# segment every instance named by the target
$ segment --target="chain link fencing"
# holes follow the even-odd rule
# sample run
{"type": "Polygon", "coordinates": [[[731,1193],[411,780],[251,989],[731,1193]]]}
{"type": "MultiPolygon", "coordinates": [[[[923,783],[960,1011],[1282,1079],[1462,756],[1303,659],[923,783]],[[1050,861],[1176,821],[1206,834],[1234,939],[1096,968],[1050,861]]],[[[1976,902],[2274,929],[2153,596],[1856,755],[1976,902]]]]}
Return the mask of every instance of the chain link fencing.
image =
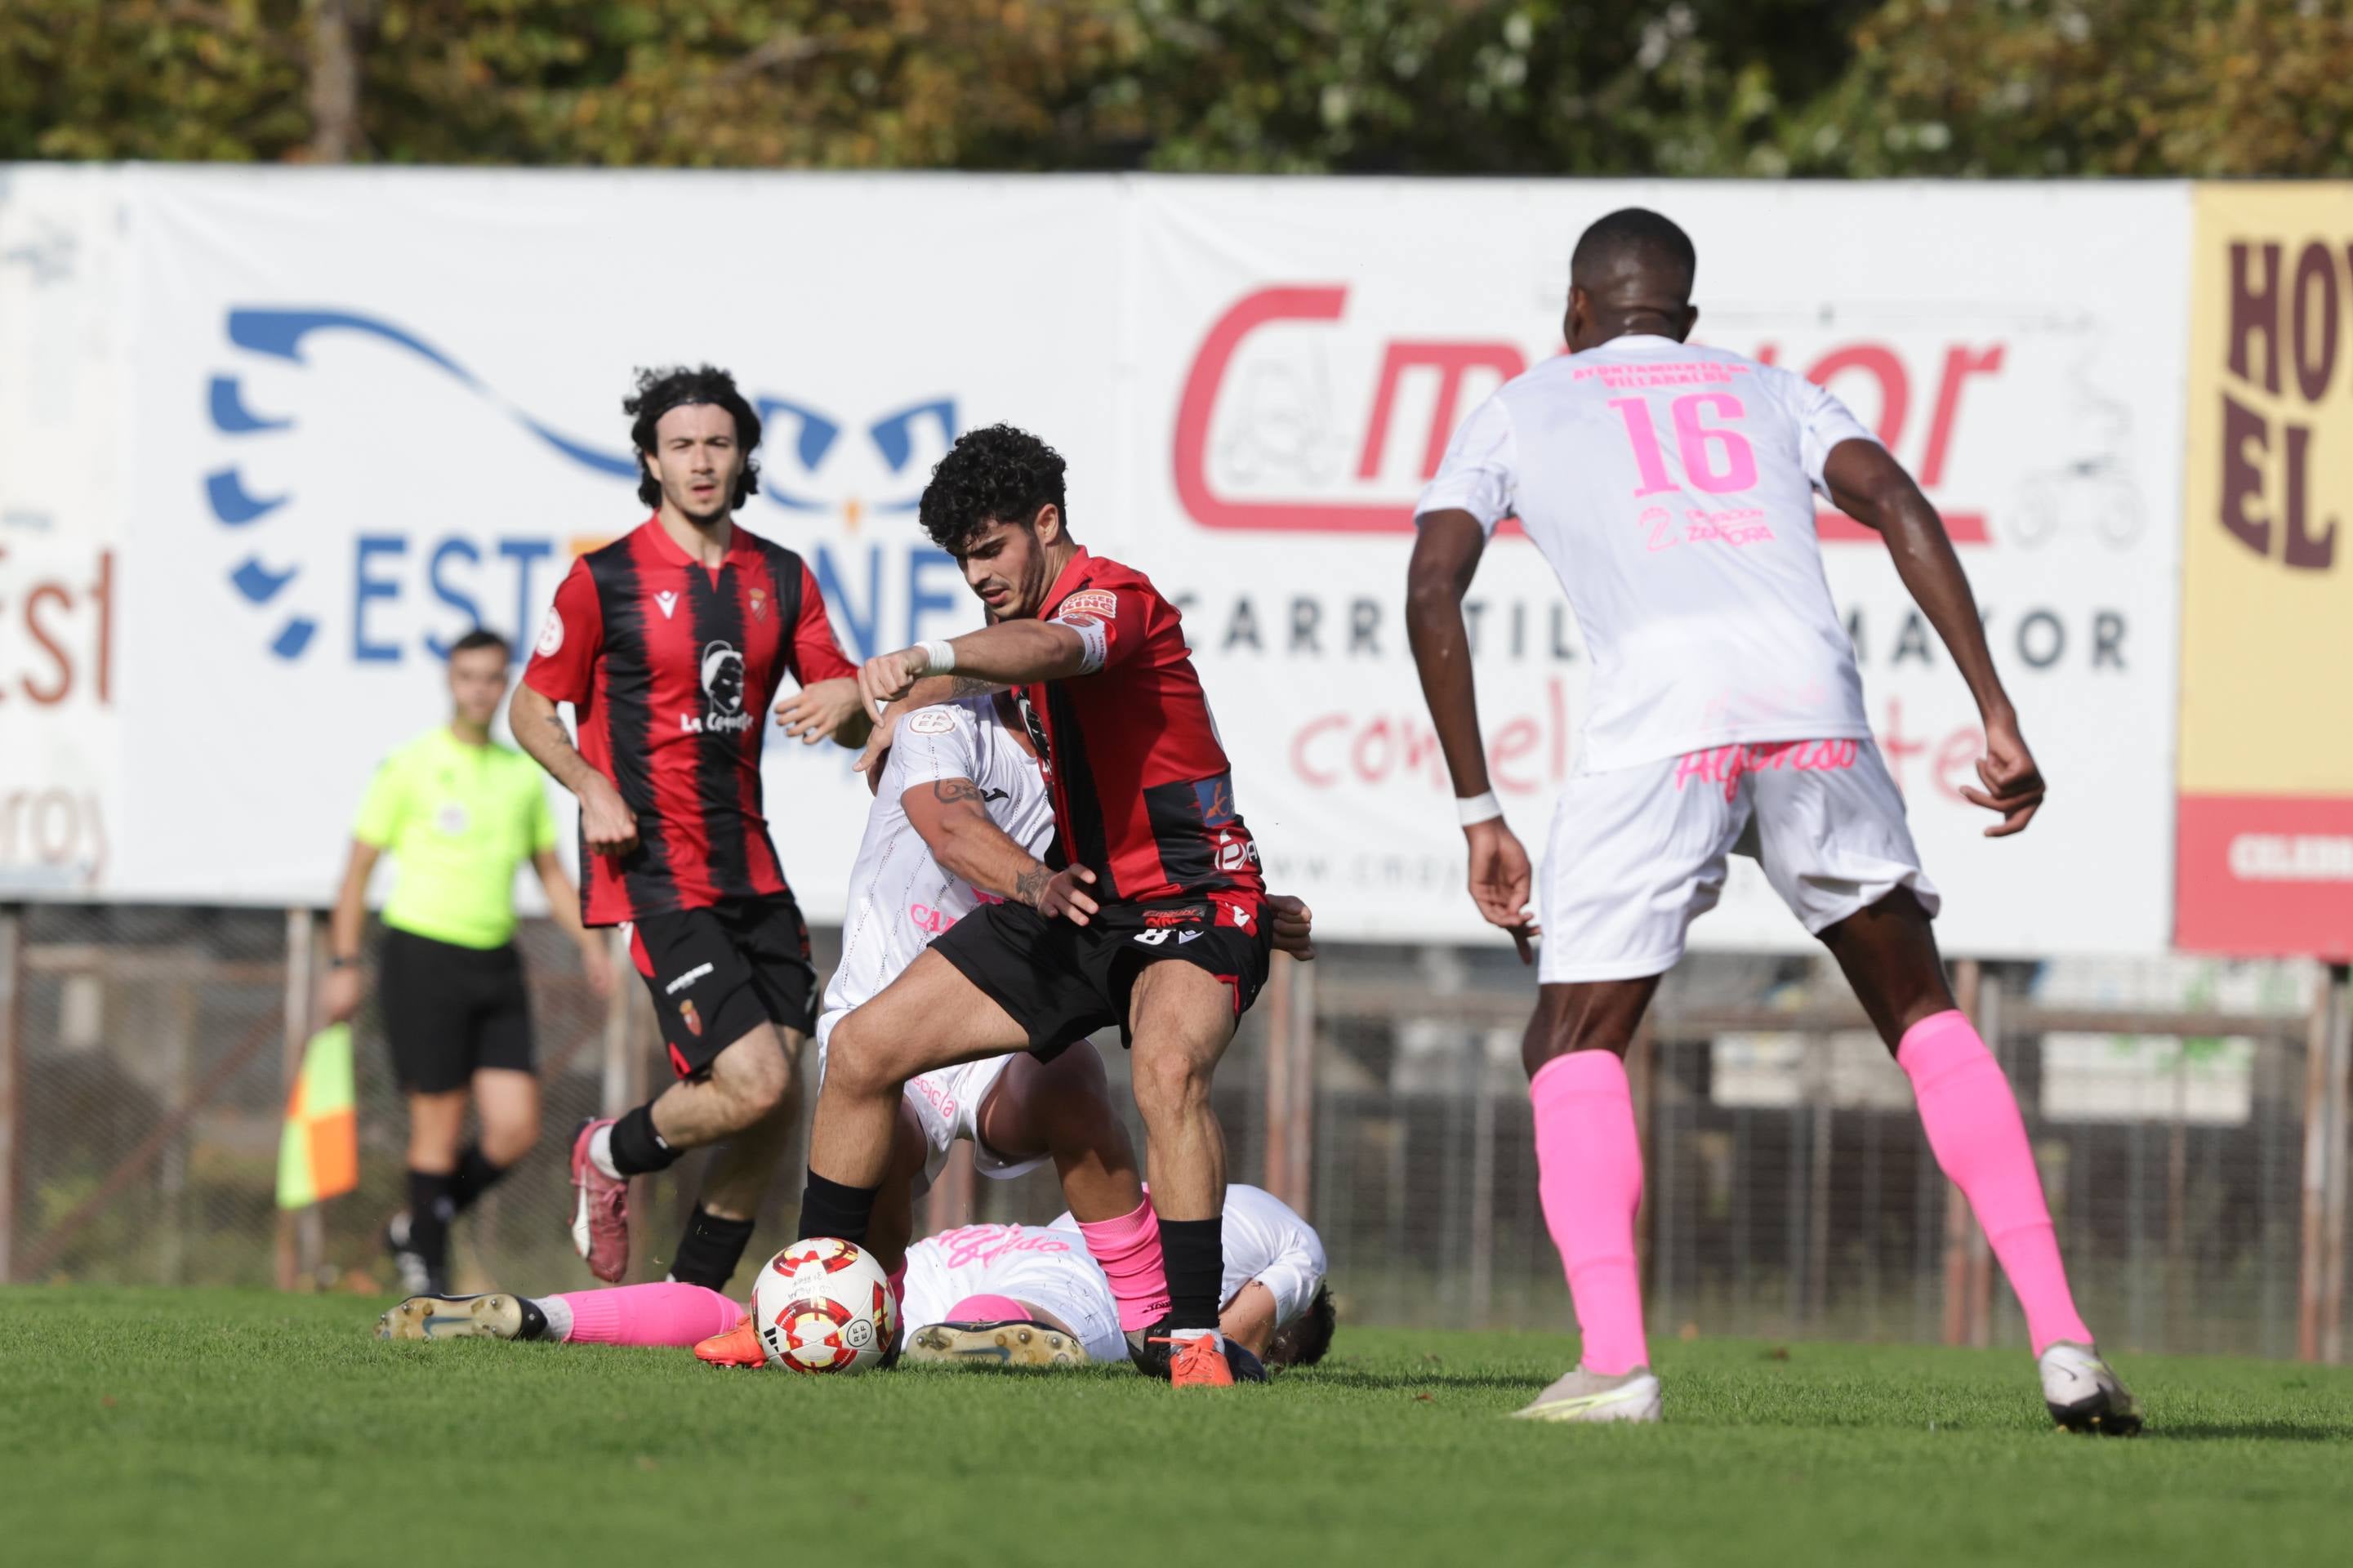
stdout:
{"type": "MultiPolygon", "coordinates": [[[[308,912],[37,904],[16,912],[0,1025],[12,1045],[5,1277],[16,1281],[393,1289],[380,1230],[404,1201],[405,1118],[371,1003],[357,1022],[361,1187],[291,1217],[274,1208],[276,1158],[291,1061],[308,1020],[319,928],[308,912]]],[[[2340,1357],[2347,1226],[2343,1019],[2318,965],[2145,960],[1955,965],[1957,988],[2016,1085],[2084,1314],[2115,1349],[2340,1357]]],[[[1826,960],[1695,954],[1667,980],[1630,1060],[1648,1173],[1639,1236],[1653,1334],[1836,1337],[2022,1346],[2023,1318],[1921,1134],[1907,1084],[1826,960]]],[[[1567,1328],[1573,1319],[1540,1208],[1519,1041],[1534,987],[1507,952],[1330,945],[1313,966],[1282,963],[1219,1072],[1230,1177],[1261,1183],[1303,1205],[1324,1237],[1345,1319],[1426,1326],[1567,1328]]],[[[615,1004],[592,996],[562,931],[538,920],[522,930],[544,1100],[541,1143],[455,1229],[456,1287],[545,1291],[594,1284],[569,1246],[568,1143],[583,1117],[636,1102],[669,1080],[643,988],[623,965],[615,1004]]],[[[1050,1168],[1008,1183],[977,1179],[959,1159],[926,1204],[929,1222],[1048,1219],[1061,1207],[1050,1168]]],[[[637,1190],[635,1278],[659,1278],[691,1205],[702,1157],[691,1156],[637,1190]]],[[[754,1259],[793,1237],[806,1127],[762,1211],[754,1259]]],[[[1096,1042],[1124,1098],[1127,1061],[1111,1032],[1096,1042]]],[[[830,969],[837,933],[817,931],[818,967],[830,969]]],[[[804,1109],[814,1100],[814,1051],[803,1065],[804,1109]]]]}

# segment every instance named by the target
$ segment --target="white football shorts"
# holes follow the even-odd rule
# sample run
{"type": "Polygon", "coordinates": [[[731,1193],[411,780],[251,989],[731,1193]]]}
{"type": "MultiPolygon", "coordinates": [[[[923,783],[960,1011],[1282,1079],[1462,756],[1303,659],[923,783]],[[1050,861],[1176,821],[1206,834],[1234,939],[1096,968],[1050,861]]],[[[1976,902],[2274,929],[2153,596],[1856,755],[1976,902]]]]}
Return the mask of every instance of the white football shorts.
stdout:
{"type": "Polygon", "coordinates": [[[1770,886],[1814,935],[1901,888],[1908,888],[1932,918],[1941,899],[1919,865],[1900,793],[1872,741],[1849,739],[1728,745],[1626,768],[1573,774],[1560,795],[1538,883],[1541,984],[1638,978],[1663,973],[1681,959],[1691,922],[1716,904],[1731,852],[1759,859],[1770,886]]]}
{"type": "MultiPolygon", "coordinates": [[[[961,1137],[973,1142],[976,1168],[986,1176],[1008,1180],[1027,1173],[1046,1163],[1046,1155],[1016,1160],[990,1149],[980,1135],[978,1120],[983,1102],[1013,1058],[1007,1054],[934,1070],[909,1081],[902,1093],[922,1128],[928,1146],[920,1191],[927,1188],[944,1168],[954,1143],[961,1137]]],[[[822,1014],[817,1026],[820,1081],[830,1032],[847,1010],[822,1014]]]]}

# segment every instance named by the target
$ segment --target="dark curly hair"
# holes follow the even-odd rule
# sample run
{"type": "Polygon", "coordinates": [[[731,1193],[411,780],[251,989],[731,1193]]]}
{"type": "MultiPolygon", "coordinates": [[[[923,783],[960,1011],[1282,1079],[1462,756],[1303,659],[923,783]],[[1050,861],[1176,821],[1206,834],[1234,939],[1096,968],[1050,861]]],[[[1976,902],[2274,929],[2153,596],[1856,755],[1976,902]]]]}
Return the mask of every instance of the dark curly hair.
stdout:
{"type": "Polygon", "coordinates": [[[1044,504],[1053,503],[1068,521],[1064,479],[1066,464],[1062,457],[1036,436],[1002,423],[964,433],[936,466],[920,500],[919,521],[927,536],[941,549],[961,558],[976,536],[995,522],[1029,522],[1044,504]]]}
{"type": "Polygon", "coordinates": [[[728,372],[707,364],[691,369],[682,366],[638,370],[635,394],[623,401],[624,412],[634,417],[630,436],[640,458],[638,497],[649,508],[660,505],[660,486],[645,466],[642,458],[654,452],[656,426],[663,415],[679,406],[700,404],[717,405],[733,416],[744,460],[729,510],[739,509],[758,489],[756,451],[762,437],[762,422],[728,372]]]}
{"type": "Polygon", "coordinates": [[[1310,1367],[1322,1360],[1331,1345],[1336,1329],[1336,1307],[1327,1285],[1319,1283],[1315,1295],[1301,1316],[1277,1332],[1271,1341],[1265,1360],[1271,1367],[1310,1367]]]}

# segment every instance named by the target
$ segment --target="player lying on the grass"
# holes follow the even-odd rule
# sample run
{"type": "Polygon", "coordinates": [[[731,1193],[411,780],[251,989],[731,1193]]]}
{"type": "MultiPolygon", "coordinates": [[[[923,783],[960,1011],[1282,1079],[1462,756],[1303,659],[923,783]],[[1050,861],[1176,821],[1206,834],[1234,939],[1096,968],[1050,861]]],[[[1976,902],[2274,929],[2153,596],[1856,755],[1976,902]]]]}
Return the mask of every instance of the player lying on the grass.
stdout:
{"type": "Polygon", "coordinates": [[[1030,901],[984,906],[955,924],[881,993],[836,1028],[815,1121],[801,1223],[806,1234],[865,1243],[891,1166],[895,1121],[904,1085],[928,1071],[1016,1049],[1048,1059],[1092,1030],[1116,1025],[1132,1046],[1134,1097],[1145,1128],[1170,1306],[1155,1342],[1170,1347],[1170,1381],[1182,1387],[1231,1384],[1217,1319],[1225,1146],[1209,1096],[1215,1068],[1268,973],[1271,947],[1258,850],[1236,806],[1229,770],[1174,605],[1139,574],[1081,549],[1067,529],[1063,459],[1033,435],[1000,425],[964,435],[935,468],[919,506],[925,533],[956,558],[997,624],[868,661],[860,683],[874,713],[887,701],[915,709],[958,695],[962,682],[1011,688],[1049,781],[1057,832],[1055,864],[1030,901]]]}
{"type": "MultiPolygon", "coordinates": [[[[1122,1358],[1128,1353],[1110,1282],[1066,1215],[1047,1227],[984,1224],[955,1228],[909,1247],[900,1315],[907,1353],[916,1360],[974,1361],[1052,1366],[1122,1358]]],[[[487,1338],[627,1345],[691,1346],[712,1364],[758,1367],[766,1360],[743,1305],[705,1286],[664,1282],[528,1298],[508,1294],[412,1297],[379,1318],[377,1338],[409,1340],[487,1338]]],[[[1272,1366],[1314,1364],[1328,1349],[1335,1323],[1320,1238],[1303,1217],[1261,1189],[1234,1184],[1227,1196],[1228,1241],[1219,1319],[1223,1332],[1272,1366]]]]}
{"type": "MultiPolygon", "coordinates": [[[[835,1028],[905,970],[934,939],[983,906],[1009,899],[1035,905],[1053,877],[1039,858],[1050,851],[1053,824],[1047,787],[1007,693],[918,709],[892,730],[883,762],[871,773],[876,794],[853,867],[839,962],[828,985],[816,1035],[823,1063],[835,1028]]],[[[892,1159],[865,1245],[887,1271],[899,1269],[913,1229],[913,1201],[939,1173],[958,1138],[973,1142],[977,1167],[991,1177],[1014,1178],[1051,1159],[1077,1226],[1112,1280],[1123,1330],[1140,1334],[1166,1311],[1167,1296],[1156,1226],[1126,1131],[1110,1099],[1102,1060],[1083,1039],[1050,1060],[1013,1052],[934,1070],[908,1082],[900,1099],[892,1159]]],[[[1309,910],[1296,899],[1269,897],[1276,945],[1302,959],[1313,957],[1309,910]]]]}
{"type": "Polygon", "coordinates": [[[789,736],[860,744],[870,730],[812,572],[800,555],[737,527],[733,515],[756,489],[761,420],[723,370],[644,372],[625,406],[641,476],[638,495],[654,514],[620,540],[581,557],[560,585],[511,711],[517,742],[579,799],[585,919],[590,926],[629,925],[633,956],[649,991],[677,1081],[618,1120],[589,1120],[573,1140],[574,1244],[596,1278],[617,1282],[628,1269],[628,1178],[669,1168],[691,1149],[719,1144],[670,1268],[671,1278],[723,1287],[741,1258],[759,1201],[797,1121],[795,1063],[815,1019],[817,988],[807,930],[768,831],[760,767],[767,706],[789,736]],[[560,702],[575,707],[578,744],[554,711],[560,702]],[[788,673],[800,690],[776,701],[788,673]]]}
{"type": "Polygon", "coordinates": [[[1409,634],[1469,839],[1470,890],[1483,916],[1529,951],[1530,863],[1490,789],[1461,604],[1492,530],[1515,513],[1561,579],[1596,661],[1576,770],[1560,795],[1543,876],[1540,998],[1525,1036],[1543,1209],[1562,1256],[1584,1341],[1582,1363],[1520,1414],[1556,1420],[1656,1420],[1660,1387],[1648,1370],[1633,1228],[1643,1173],[1622,1056],[1663,973],[1680,959],[1691,921],[1715,905],[1733,851],[1757,856],[1773,889],[1831,953],[1912,1085],[1936,1159],[1966,1195],[2024,1310],[2049,1410],[2066,1427],[2137,1431],[2140,1414],[2075,1310],[2021,1112],[2000,1068],[1948,989],[1930,922],[1941,900],[1921,868],[1898,790],[1871,739],[1853,648],[1827,586],[1816,533],[1815,490],[1884,536],[1902,581],[1934,625],[1979,706],[1987,749],[1967,798],[2000,817],[1989,837],[2023,830],[2045,790],[1990,657],[1970,589],[1937,514],[1905,470],[1832,395],[1784,369],[1688,343],[1695,252],[1683,230],[1657,214],[1629,208],[1595,222],[1575,247],[1564,354],[1511,380],[1465,421],[1419,502],[1409,589],[1409,634]]]}

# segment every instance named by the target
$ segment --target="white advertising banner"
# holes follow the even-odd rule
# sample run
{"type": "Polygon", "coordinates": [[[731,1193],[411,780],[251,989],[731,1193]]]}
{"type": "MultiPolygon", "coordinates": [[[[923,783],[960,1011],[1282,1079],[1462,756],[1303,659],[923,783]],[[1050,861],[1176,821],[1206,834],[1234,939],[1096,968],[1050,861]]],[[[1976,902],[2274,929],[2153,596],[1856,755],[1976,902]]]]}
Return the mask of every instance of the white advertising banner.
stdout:
{"type": "MultiPolygon", "coordinates": [[[[1697,340],[1797,368],[1836,390],[1915,472],[1944,513],[1978,593],[1992,647],[2053,793],[2024,837],[1985,840],[1986,815],[1960,800],[1980,742],[1974,704],[1874,535],[1825,510],[1827,572],[1858,647],[1871,717],[1947,909],[1939,928],[1950,950],[1988,955],[2158,950],[2167,944],[2179,542],[2179,442],[2189,205],[2185,188],[1158,180],[1141,184],[1126,335],[1142,430],[1121,458],[1145,484],[1135,514],[1151,536],[1187,539],[1162,586],[1191,597],[1193,642],[1237,764],[1238,793],[1280,885],[1302,891],[1342,931],[1405,938],[1476,931],[1444,772],[1400,622],[1412,502],[1455,426],[1507,375],[1561,349],[1568,252],[1585,225],[1620,205],[1651,205],[1686,226],[1699,252],[1697,340]]],[[[1588,665],[1556,578],[1527,540],[1504,534],[1489,547],[1471,602],[1482,716],[1496,786],[1530,851],[1540,854],[1555,795],[1574,761],[1588,665]]],[[[1807,944],[1752,861],[1736,859],[1722,906],[1694,928],[1695,944],[1756,950],[1807,944]]]]}
{"type": "MultiPolygon", "coordinates": [[[[974,626],[980,617],[950,558],[923,545],[911,513],[929,470],[958,429],[1006,417],[1031,421],[1081,452],[1114,447],[1104,327],[1114,319],[1119,207],[1108,184],[1011,180],[208,172],[135,174],[141,330],[135,570],[125,576],[125,709],[142,775],[121,847],[124,889],[160,899],[325,899],[368,771],[398,741],[446,717],[440,653],[478,620],[526,646],[570,560],[642,521],[623,401],[636,367],[707,362],[729,367],[765,417],[762,484],[740,521],[807,556],[854,658],[974,626]]],[[[767,804],[788,876],[813,918],[838,919],[869,795],[840,748],[808,749],[771,733],[767,804]]],[[[1074,504],[1108,513],[1110,471],[1082,477],[1074,504]]]]}
{"type": "Polygon", "coordinates": [[[126,451],[123,369],[126,343],[118,184],[71,170],[0,166],[0,896],[92,897],[124,884],[119,841],[124,804],[118,708],[121,688],[120,547],[126,451]]]}
{"type": "MultiPolygon", "coordinates": [[[[741,521],[808,556],[853,658],[977,624],[955,563],[921,539],[911,513],[930,467],[957,432],[1003,418],[1036,430],[1068,456],[1077,537],[1144,570],[1180,602],[1273,886],[1308,897],[1334,938],[1476,938],[1444,776],[1403,637],[1410,502],[1454,426],[1505,376],[1558,349],[1567,250],[1585,222],[1632,201],[1670,212],[1699,243],[1700,339],[1800,368],[1833,385],[1921,477],[1961,542],[1998,657],[2054,792],[2029,835],[1990,843],[1956,791],[1977,754],[1969,699],[1873,538],[1825,514],[1831,584],[1850,616],[1880,742],[1906,793],[1953,951],[1994,954],[2161,950],[2168,934],[2187,186],[1948,187],[137,169],[60,175],[79,204],[83,339],[1,312],[0,428],[61,404],[16,347],[52,333],[92,394],[73,430],[104,476],[0,473],[0,888],[172,900],[312,901],[330,896],[359,790],[378,757],[443,714],[438,650],[477,620],[513,637],[533,626],[571,557],[639,521],[622,399],[635,366],[709,361],[731,367],[767,418],[762,487],[741,521]],[[67,661],[90,728],[16,743],[67,661]],[[26,618],[35,555],[60,593],[26,618]]],[[[1575,756],[1588,663],[1557,584],[1523,538],[1493,544],[1472,597],[1482,710],[1497,784],[1532,848],[1575,756]]],[[[788,874],[814,917],[837,915],[867,795],[839,750],[771,742],[769,806],[788,874]]],[[[1744,862],[1697,940],[1724,948],[1798,948],[1805,938],[1744,862]]],[[[3,244],[0,285],[11,304],[37,284],[3,244]]],[[[26,232],[14,183],[0,224],[26,232]]]]}

